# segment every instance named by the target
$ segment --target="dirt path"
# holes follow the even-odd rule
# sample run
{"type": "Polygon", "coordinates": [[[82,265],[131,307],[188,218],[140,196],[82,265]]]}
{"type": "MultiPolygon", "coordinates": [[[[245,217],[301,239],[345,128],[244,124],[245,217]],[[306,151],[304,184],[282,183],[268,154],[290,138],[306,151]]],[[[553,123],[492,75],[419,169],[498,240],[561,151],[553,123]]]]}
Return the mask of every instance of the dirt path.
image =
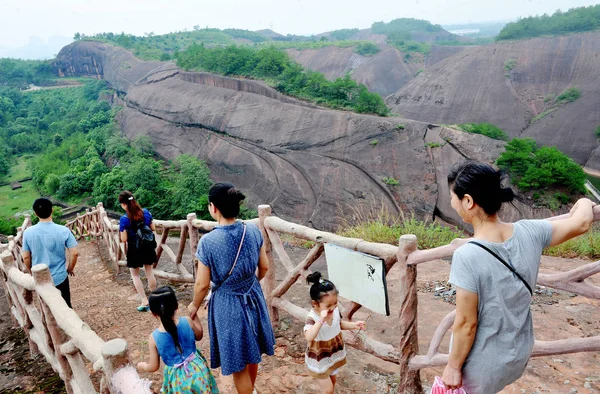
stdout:
{"type": "MultiPolygon", "coordinates": [[[[120,337],[129,341],[131,359],[135,364],[147,355],[147,337],[157,325],[150,313],[139,313],[135,309],[139,302],[128,274],[123,270],[115,277],[103,262],[96,242],[82,242],[80,263],[71,282],[74,310],[105,340],[120,337]]],[[[600,356],[595,352],[533,359],[521,379],[502,392],[506,393],[600,393],[600,356]]],[[[562,292],[538,289],[532,308],[537,337],[547,340],[600,335],[600,302],[590,300],[562,292]]],[[[291,393],[307,394],[319,392],[317,386],[307,374],[303,362],[304,341],[301,334],[302,324],[281,312],[281,320],[276,332],[277,344],[275,357],[266,357],[260,367],[257,388],[260,394],[291,393]]],[[[428,342],[441,318],[453,309],[451,292],[444,295],[446,289],[434,292],[448,280],[449,263],[439,260],[419,266],[418,280],[419,290],[419,339],[422,354],[427,351],[428,342]]],[[[340,373],[337,393],[398,393],[397,366],[350,348],[348,364],[340,373]]],[[[397,287],[398,272],[393,268],[388,277],[392,317],[372,315],[368,325],[369,334],[385,342],[394,343],[398,341],[397,315],[399,302],[397,287]]],[[[581,265],[583,261],[552,258],[543,258],[542,270],[562,271],[581,265]]],[[[286,298],[306,308],[309,304],[306,287],[298,282],[289,291],[286,298]]],[[[180,301],[180,309],[184,311],[191,298],[192,285],[174,285],[180,301]]],[[[232,380],[214,371],[222,393],[232,393],[232,380]]],[[[423,370],[421,374],[425,388],[432,383],[433,376],[441,374],[442,369],[423,370]]],[[[158,394],[163,374],[157,373],[141,375],[153,381],[152,389],[158,394]]],[[[293,261],[301,260],[308,250],[290,247],[290,255],[293,261]]],[[[206,321],[203,316],[205,337],[198,345],[205,355],[209,355],[206,321]]],[[[321,259],[312,267],[316,270],[326,271],[325,260],[321,259]]],[[[360,310],[356,317],[363,320],[368,314],[360,310]]],[[[168,270],[173,267],[161,262],[159,266],[168,270]]],[[[282,270],[277,271],[277,281],[283,278],[282,270]]],[[[35,368],[47,366],[42,359],[35,368]]],[[[441,349],[447,351],[447,337],[441,349]]],[[[16,391],[3,391],[0,384],[0,393],[12,393],[16,391]]],[[[591,280],[600,285],[600,278],[591,280]]],[[[159,285],[167,284],[160,280],[159,285]]]]}

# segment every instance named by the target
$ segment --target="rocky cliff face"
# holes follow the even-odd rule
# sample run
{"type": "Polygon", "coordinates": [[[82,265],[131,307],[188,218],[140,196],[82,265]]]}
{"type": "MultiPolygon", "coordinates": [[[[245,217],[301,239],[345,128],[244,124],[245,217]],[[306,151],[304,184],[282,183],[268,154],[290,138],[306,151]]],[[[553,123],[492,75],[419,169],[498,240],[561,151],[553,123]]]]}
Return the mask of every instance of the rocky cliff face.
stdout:
{"type": "Polygon", "coordinates": [[[388,45],[379,44],[380,52],[372,56],[364,56],[354,53],[354,48],[342,48],[331,46],[318,49],[309,49],[303,50],[291,49],[287,51],[292,58],[306,68],[323,73],[327,78],[332,80],[350,73],[352,79],[367,86],[370,91],[378,93],[385,97],[396,92],[410,82],[416,76],[418,71],[432,66],[440,61],[461,51],[465,47],[457,46],[445,46],[433,45],[430,54],[426,56],[419,53],[412,53],[409,61],[405,59],[405,54],[388,45]]]}
{"type": "Polygon", "coordinates": [[[124,107],[118,118],[124,132],[130,138],[145,134],[151,138],[158,153],[167,158],[187,152],[206,161],[215,180],[230,181],[248,193],[250,204],[270,203],[277,215],[322,229],[333,229],[339,224],[340,218],[356,210],[366,210],[383,206],[391,213],[398,214],[400,210],[413,211],[420,217],[431,217],[439,211],[449,220],[453,219],[448,202],[443,193],[447,189],[445,173],[450,162],[468,157],[480,160],[494,159],[501,150],[501,144],[481,136],[460,137],[461,142],[444,154],[426,147],[426,141],[448,131],[419,122],[397,118],[385,118],[324,109],[286,97],[259,82],[221,77],[203,73],[186,73],[169,63],[139,61],[125,50],[94,42],[78,42],[62,49],[55,63],[63,75],[88,75],[105,78],[118,93],[124,107]],[[398,186],[388,186],[382,181],[385,176],[399,180],[398,186]]]}
{"type": "Polygon", "coordinates": [[[600,159],[589,157],[598,144],[593,132],[600,123],[600,68],[598,64],[600,53],[600,33],[588,33],[562,37],[540,38],[524,41],[466,48],[434,65],[386,100],[394,112],[412,119],[448,124],[472,122],[490,122],[500,127],[513,137],[533,137],[539,144],[556,146],[580,163],[600,170],[600,159]],[[582,96],[575,102],[555,107],[555,111],[547,114],[548,110],[553,108],[554,98],[569,87],[578,87],[582,96]],[[507,66],[512,59],[514,67],[507,66]]]}

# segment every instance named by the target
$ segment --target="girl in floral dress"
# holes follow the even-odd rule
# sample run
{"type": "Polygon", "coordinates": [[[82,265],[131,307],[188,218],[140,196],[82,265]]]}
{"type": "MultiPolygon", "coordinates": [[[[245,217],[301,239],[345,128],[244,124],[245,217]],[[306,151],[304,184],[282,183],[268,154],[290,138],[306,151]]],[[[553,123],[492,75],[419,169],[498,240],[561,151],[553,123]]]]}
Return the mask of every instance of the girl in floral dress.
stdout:
{"type": "Polygon", "coordinates": [[[163,286],[152,292],[149,298],[149,307],[151,312],[160,322],[159,327],[153,331],[149,338],[149,362],[141,362],[136,366],[140,372],[156,372],[160,366],[160,358],[165,363],[163,384],[161,392],[167,394],[214,394],[219,393],[215,380],[207,364],[206,360],[196,347],[196,340],[201,340],[203,333],[201,324],[188,317],[178,317],[174,314],[178,308],[178,301],[172,288],[168,286],[163,286]]]}

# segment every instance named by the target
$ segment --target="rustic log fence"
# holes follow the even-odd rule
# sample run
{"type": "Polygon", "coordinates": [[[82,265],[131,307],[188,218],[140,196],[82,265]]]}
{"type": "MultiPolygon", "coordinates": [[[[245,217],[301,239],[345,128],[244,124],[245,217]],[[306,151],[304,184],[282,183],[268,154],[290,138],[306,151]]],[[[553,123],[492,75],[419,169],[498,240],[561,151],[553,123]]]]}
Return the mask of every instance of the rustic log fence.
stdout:
{"type": "MultiPolygon", "coordinates": [[[[469,239],[456,239],[447,245],[427,250],[417,250],[417,238],[413,235],[404,235],[400,237],[398,246],[369,242],[360,239],[348,238],[285,221],[272,215],[271,206],[261,204],[258,208],[259,218],[251,221],[259,226],[263,235],[269,263],[269,270],[262,283],[273,324],[278,322],[280,309],[303,322],[309,311],[283,298],[300,277],[305,278],[310,272],[310,266],[324,253],[324,243],[330,243],[382,258],[388,273],[395,264],[400,271],[399,280],[400,289],[399,316],[400,337],[397,344],[384,343],[367,335],[354,336],[344,331],[344,338],[347,344],[382,359],[399,365],[400,385],[405,393],[415,393],[422,392],[419,369],[446,365],[448,355],[438,352],[441,342],[454,323],[455,311],[449,313],[440,323],[432,338],[427,354],[419,354],[417,316],[417,265],[452,256],[453,252],[469,239]],[[279,234],[287,234],[300,239],[311,241],[315,244],[301,262],[295,264],[287,253],[279,234]],[[277,269],[285,270],[286,276],[279,285],[274,278],[277,269]],[[275,256],[280,263],[275,265],[275,256]]],[[[176,268],[177,273],[155,270],[155,276],[177,282],[193,282],[194,275],[189,273],[182,263],[186,259],[192,262],[201,234],[212,231],[217,223],[197,219],[195,214],[189,214],[186,220],[172,221],[154,220],[155,224],[161,235],[157,251],[159,255],[165,253],[176,268]],[[180,239],[176,252],[166,244],[171,232],[178,232],[180,239]],[[189,238],[189,253],[184,252],[189,238]]],[[[108,219],[101,204],[66,225],[80,238],[86,236],[103,236],[115,268],[124,266],[125,246],[120,242],[117,223],[108,219]]],[[[600,299],[600,288],[585,280],[600,271],[600,261],[590,263],[564,273],[539,274],[538,284],[590,298],[600,299]]],[[[549,341],[535,341],[532,357],[600,350],[600,336],[549,341]]],[[[344,315],[350,320],[362,306],[352,301],[344,311],[344,315]]],[[[595,221],[600,220],[600,206],[594,209],[595,221]]],[[[19,242],[16,237],[12,241],[15,245],[19,242]]],[[[563,216],[548,219],[556,220],[563,216]]]]}
{"type": "MultiPolygon", "coordinates": [[[[31,219],[27,216],[15,237],[9,237],[9,243],[0,246],[0,272],[1,280],[14,324],[24,329],[28,340],[31,356],[42,355],[65,383],[66,390],[68,394],[115,393],[131,394],[150,393],[149,384],[140,379],[135,369],[131,368],[127,354],[127,342],[121,339],[105,342],[68,306],[54,285],[47,265],[41,264],[33,267],[30,274],[26,273],[21,254],[23,231],[31,225],[31,219]]],[[[89,234],[95,234],[90,218],[81,218],[89,234]]]]}

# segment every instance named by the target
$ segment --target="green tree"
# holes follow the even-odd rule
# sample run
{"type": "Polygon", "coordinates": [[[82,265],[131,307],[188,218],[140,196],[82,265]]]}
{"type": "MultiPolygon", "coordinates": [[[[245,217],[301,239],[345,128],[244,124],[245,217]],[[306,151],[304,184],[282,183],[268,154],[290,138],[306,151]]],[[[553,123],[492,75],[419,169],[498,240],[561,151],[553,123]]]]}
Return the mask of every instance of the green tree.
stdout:
{"type": "Polygon", "coordinates": [[[172,196],[173,216],[178,217],[186,217],[187,214],[193,212],[203,212],[207,210],[207,201],[206,197],[209,189],[213,183],[210,178],[210,172],[205,163],[190,155],[179,155],[173,162],[170,169],[172,184],[171,192],[172,196]]]}

